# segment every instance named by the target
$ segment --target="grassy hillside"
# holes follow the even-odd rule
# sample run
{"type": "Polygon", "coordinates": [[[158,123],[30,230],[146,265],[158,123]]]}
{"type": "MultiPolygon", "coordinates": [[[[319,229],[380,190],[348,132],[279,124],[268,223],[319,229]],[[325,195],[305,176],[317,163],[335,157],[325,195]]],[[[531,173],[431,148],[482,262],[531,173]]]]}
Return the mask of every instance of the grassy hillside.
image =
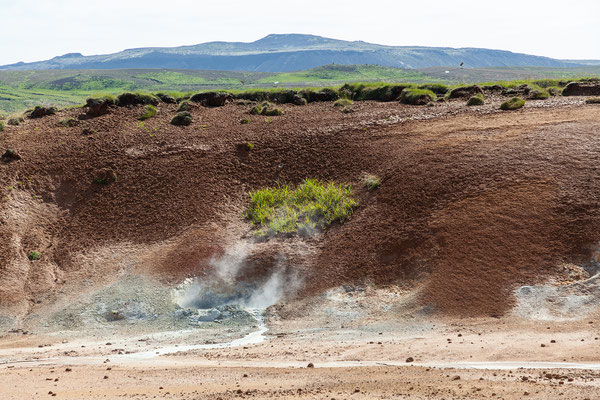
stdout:
{"type": "Polygon", "coordinates": [[[259,80],[258,83],[267,83],[278,82],[284,84],[290,83],[299,84],[307,84],[312,85],[322,83],[330,84],[337,83],[363,81],[412,82],[422,82],[434,80],[437,81],[441,79],[428,76],[415,70],[400,69],[375,65],[327,65],[306,71],[289,72],[276,74],[259,80]]]}
{"type": "Polygon", "coordinates": [[[440,83],[451,85],[466,83],[537,79],[571,79],[593,76],[600,76],[600,66],[593,66],[577,68],[548,68],[542,67],[471,69],[462,69],[442,67],[419,70],[400,69],[375,65],[326,65],[311,70],[280,73],[186,70],[147,69],[97,70],[51,70],[29,71],[0,71],[0,112],[4,114],[19,112],[36,105],[55,105],[61,107],[82,104],[88,96],[111,94],[115,95],[127,91],[184,93],[218,89],[239,91],[248,89],[267,88],[275,86],[296,88],[310,87],[336,86],[348,82],[363,82],[440,83]]]}

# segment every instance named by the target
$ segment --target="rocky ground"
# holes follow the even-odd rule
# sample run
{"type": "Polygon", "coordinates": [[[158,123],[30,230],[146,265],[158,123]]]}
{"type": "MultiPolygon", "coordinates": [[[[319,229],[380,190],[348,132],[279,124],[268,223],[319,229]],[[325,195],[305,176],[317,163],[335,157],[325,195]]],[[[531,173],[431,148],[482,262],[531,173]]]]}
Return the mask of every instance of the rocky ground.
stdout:
{"type": "Polygon", "coordinates": [[[193,105],[191,127],[170,126],[176,105],[159,104],[157,117],[140,123],[141,107],[117,108],[98,118],[77,120],[84,110],[74,109],[6,128],[0,135],[0,149],[13,148],[21,158],[0,162],[0,352],[1,398],[232,398],[236,397],[375,398],[598,398],[598,298],[600,203],[600,108],[578,97],[531,101],[520,111],[500,112],[500,96],[488,96],[486,106],[467,107],[461,99],[423,107],[373,102],[355,103],[348,114],[326,102],[304,106],[283,105],[284,116],[249,116],[250,104],[231,103],[214,109],[193,105]],[[359,205],[349,221],[307,238],[275,238],[257,243],[243,215],[249,190],[282,182],[298,183],[307,176],[353,184],[359,205]],[[374,192],[361,185],[365,172],[379,176],[383,184],[374,192]],[[69,117],[77,119],[73,127],[59,123],[69,117]],[[95,183],[99,176],[113,178],[102,184],[95,183]],[[39,259],[29,260],[32,251],[39,251],[39,259]]]}

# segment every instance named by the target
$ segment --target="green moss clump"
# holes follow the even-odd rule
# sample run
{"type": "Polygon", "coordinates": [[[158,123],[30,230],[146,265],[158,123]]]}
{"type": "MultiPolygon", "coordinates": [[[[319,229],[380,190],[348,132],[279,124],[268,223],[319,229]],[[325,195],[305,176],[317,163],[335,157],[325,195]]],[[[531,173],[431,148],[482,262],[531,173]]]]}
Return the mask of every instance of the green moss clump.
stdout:
{"type": "Polygon", "coordinates": [[[254,106],[250,111],[250,114],[255,115],[274,116],[278,116],[283,115],[283,111],[280,109],[275,107],[272,103],[268,102],[264,102],[259,105],[254,106]]]}
{"type": "Polygon", "coordinates": [[[177,103],[176,99],[172,96],[166,93],[157,93],[154,95],[164,103],[169,104],[175,104],[177,103]]]}
{"type": "Polygon", "coordinates": [[[419,89],[431,90],[433,92],[437,95],[441,95],[442,96],[448,93],[449,89],[446,85],[438,83],[434,83],[436,84],[427,84],[419,85],[418,88],[419,89]]]}
{"type": "Polygon", "coordinates": [[[65,118],[60,120],[58,124],[65,127],[73,127],[77,125],[77,120],[74,119],[74,118],[68,117],[70,118],[65,118]]]}
{"type": "Polygon", "coordinates": [[[425,105],[431,102],[436,99],[436,95],[430,90],[422,89],[404,89],[401,94],[400,99],[403,104],[418,105],[425,105]]]}
{"type": "Polygon", "coordinates": [[[528,98],[534,100],[542,100],[547,99],[551,96],[550,95],[549,91],[545,89],[535,89],[530,92],[528,98]]]}
{"type": "Polygon", "coordinates": [[[175,115],[171,120],[171,124],[177,126],[188,126],[192,123],[193,119],[193,118],[190,112],[184,111],[185,112],[180,112],[175,115]]]}
{"type": "Polygon", "coordinates": [[[244,118],[239,122],[242,124],[249,124],[250,120],[248,118],[244,118]]]}
{"type": "Polygon", "coordinates": [[[333,105],[336,107],[344,107],[352,105],[354,103],[352,100],[345,98],[341,98],[337,100],[336,100],[333,105]]]}
{"type": "Polygon", "coordinates": [[[471,97],[467,102],[467,106],[476,106],[483,105],[485,102],[484,98],[482,94],[478,94],[476,95],[471,97]]]}
{"type": "Polygon", "coordinates": [[[315,179],[305,179],[297,188],[289,185],[262,189],[250,193],[250,204],[245,216],[258,228],[257,235],[263,237],[274,236],[279,234],[290,235],[297,233],[305,234],[318,229],[323,229],[335,222],[344,222],[352,213],[357,204],[353,198],[352,188],[348,185],[337,184],[332,182],[325,182],[315,179]]]}
{"type": "Polygon", "coordinates": [[[141,93],[131,93],[127,92],[122,94],[117,97],[117,105],[122,107],[126,106],[135,105],[146,105],[150,104],[155,106],[158,105],[158,99],[151,94],[141,93]]]}
{"type": "Polygon", "coordinates": [[[0,132],[2,132],[4,130],[5,126],[4,122],[0,121],[0,132]]]}
{"type": "Polygon", "coordinates": [[[378,189],[381,184],[381,179],[375,175],[369,174],[365,174],[363,178],[363,184],[367,190],[371,190],[370,191],[378,189]]]}
{"type": "Polygon", "coordinates": [[[34,250],[34,251],[29,252],[28,256],[29,260],[34,261],[38,260],[41,258],[41,254],[37,251],[34,250]]]}
{"type": "Polygon", "coordinates": [[[155,106],[149,104],[144,106],[144,113],[141,115],[139,119],[142,121],[146,120],[155,116],[157,112],[157,110],[155,106]]]}
{"type": "Polygon", "coordinates": [[[522,108],[525,104],[525,100],[518,97],[513,97],[513,98],[501,104],[500,109],[505,110],[514,110],[522,108]]]}
{"type": "Polygon", "coordinates": [[[17,126],[21,124],[25,120],[21,117],[12,117],[8,119],[7,123],[8,125],[17,126]]]}
{"type": "Polygon", "coordinates": [[[177,111],[180,112],[187,111],[191,111],[191,109],[192,107],[190,102],[186,100],[185,100],[180,103],[179,104],[177,111]]]}

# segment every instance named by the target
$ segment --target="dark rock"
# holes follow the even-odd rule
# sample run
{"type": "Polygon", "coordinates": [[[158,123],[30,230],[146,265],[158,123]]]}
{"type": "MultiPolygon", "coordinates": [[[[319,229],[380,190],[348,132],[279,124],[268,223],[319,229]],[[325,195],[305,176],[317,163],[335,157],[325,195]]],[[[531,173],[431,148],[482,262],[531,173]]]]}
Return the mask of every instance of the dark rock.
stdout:
{"type": "Polygon", "coordinates": [[[171,104],[175,104],[177,103],[176,99],[172,96],[164,93],[157,93],[156,96],[158,99],[164,103],[171,104]]]}
{"type": "Polygon", "coordinates": [[[412,357],[408,357],[406,360],[407,363],[410,363],[414,362],[414,358],[412,357]]]}
{"type": "Polygon", "coordinates": [[[28,118],[32,119],[41,118],[47,116],[56,114],[57,110],[56,107],[50,107],[36,106],[34,109],[26,114],[28,118]]]}
{"type": "Polygon", "coordinates": [[[91,118],[100,116],[108,113],[111,106],[115,105],[115,101],[110,98],[87,98],[86,105],[88,108],[86,115],[91,118]]]}
{"type": "Polygon", "coordinates": [[[296,105],[301,105],[299,106],[305,105],[307,104],[307,100],[301,96],[297,95],[294,95],[292,103],[296,105]]]}
{"type": "Polygon", "coordinates": [[[477,85],[471,85],[473,86],[468,86],[460,87],[453,89],[450,93],[449,98],[469,98],[478,94],[482,94],[483,96],[483,90],[477,85]]]}
{"type": "Polygon", "coordinates": [[[180,126],[188,126],[192,123],[193,119],[191,113],[184,111],[185,112],[180,112],[175,115],[171,121],[172,126],[173,125],[180,126]]]}
{"type": "Polygon", "coordinates": [[[570,83],[563,89],[562,94],[564,96],[595,96],[600,95],[600,81],[590,81],[588,82],[574,82],[570,83]]]}
{"type": "Polygon", "coordinates": [[[314,365],[311,361],[309,364],[308,362],[307,368],[314,368],[314,365]]]}
{"type": "Polygon", "coordinates": [[[146,105],[150,104],[155,106],[158,105],[158,99],[150,94],[138,93],[130,93],[126,92],[118,96],[117,101],[117,105],[121,107],[127,106],[138,105],[146,105]]]}
{"type": "Polygon", "coordinates": [[[207,107],[219,107],[224,105],[231,97],[228,93],[222,92],[205,92],[201,93],[194,94],[190,99],[191,101],[199,103],[207,107]]]}
{"type": "Polygon", "coordinates": [[[96,177],[94,178],[93,183],[99,185],[107,185],[117,180],[117,175],[112,169],[108,168],[105,168],[100,170],[96,173],[96,177]]]}
{"type": "Polygon", "coordinates": [[[7,123],[9,124],[7,125],[17,126],[21,124],[25,120],[21,117],[14,117],[9,119],[8,119],[7,123]]]}
{"type": "Polygon", "coordinates": [[[15,149],[7,149],[3,155],[2,156],[2,161],[9,163],[9,162],[21,160],[22,158],[15,149]]]}

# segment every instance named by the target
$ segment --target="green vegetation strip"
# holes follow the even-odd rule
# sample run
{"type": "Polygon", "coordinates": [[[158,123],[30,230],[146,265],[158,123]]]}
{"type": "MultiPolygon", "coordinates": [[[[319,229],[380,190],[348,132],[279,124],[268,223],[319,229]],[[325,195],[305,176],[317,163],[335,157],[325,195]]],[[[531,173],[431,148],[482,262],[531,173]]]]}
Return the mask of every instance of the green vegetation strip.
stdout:
{"type": "Polygon", "coordinates": [[[308,234],[319,229],[324,229],[334,222],[344,222],[351,215],[358,202],[354,200],[351,186],[332,182],[326,182],[316,179],[306,179],[296,187],[288,185],[261,189],[250,193],[250,206],[245,215],[257,229],[256,235],[260,237],[266,237],[279,235],[308,234]]]}

